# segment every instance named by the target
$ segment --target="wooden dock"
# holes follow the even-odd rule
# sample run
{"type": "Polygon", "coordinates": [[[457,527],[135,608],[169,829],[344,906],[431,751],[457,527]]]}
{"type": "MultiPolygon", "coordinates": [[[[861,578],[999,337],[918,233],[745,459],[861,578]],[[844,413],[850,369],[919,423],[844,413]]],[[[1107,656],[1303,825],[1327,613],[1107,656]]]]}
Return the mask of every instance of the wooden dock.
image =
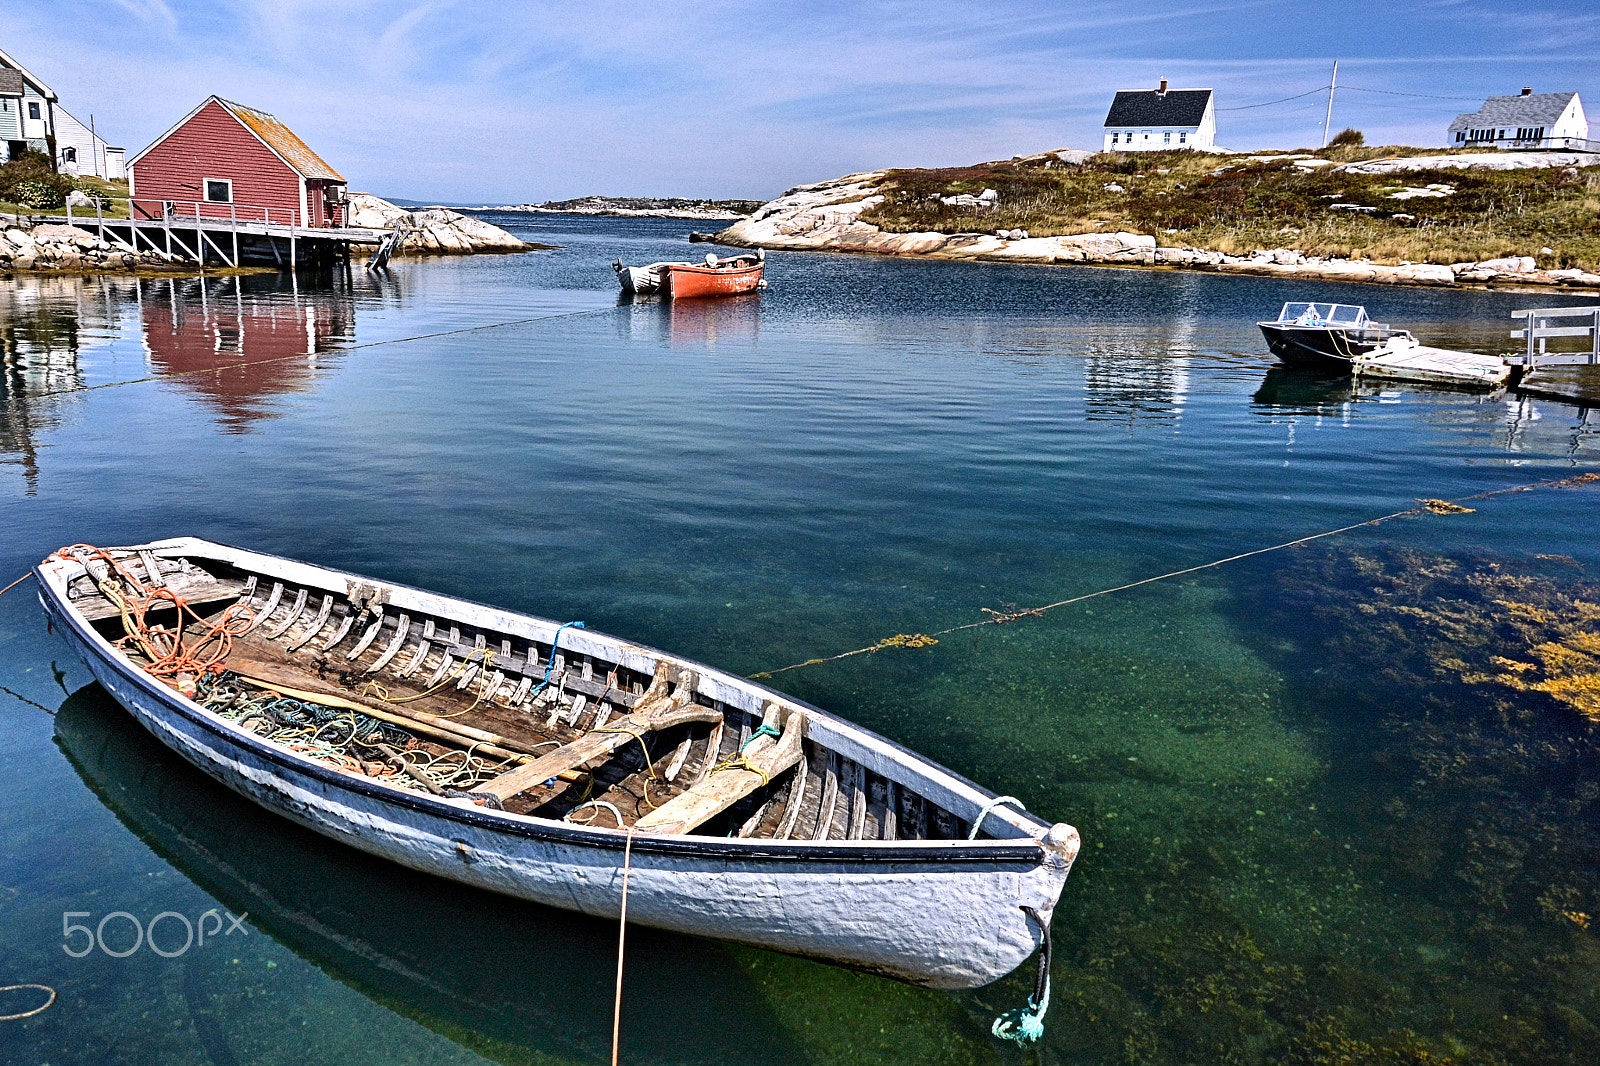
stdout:
{"type": "Polygon", "coordinates": [[[1501,356],[1447,350],[1422,345],[1408,335],[1396,336],[1366,355],[1351,359],[1352,374],[1359,378],[1389,379],[1464,387],[1492,389],[1519,385],[1526,378],[1548,368],[1600,365],[1600,304],[1573,307],[1519,310],[1512,312],[1513,319],[1525,320],[1525,327],[1511,332],[1512,339],[1525,341],[1524,351],[1501,356]],[[1548,342],[1561,339],[1586,341],[1585,350],[1551,351],[1548,342]]]}
{"type": "MultiPolygon", "coordinates": [[[[347,263],[351,244],[379,245],[391,231],[345,226],[308,226],[293,212],[277,211],[277,219],[269,209],[215,203],[167,204],[159,217],[107,217],[98,202],[92,214],[69,206],[63,215],[45,217],[42,221],[76,226],[93,233],[102,240],[135,254],[152,250],[189,259],[203,267],[209,263],[238,268],[247,260],[278,265],[326,265],[338,261],[347,263]]],[[[134,202],[129,202],[129,215],[138,215],[134,202]]]]}
{"type": "Polygon", "coordinates": [[[1500,356],[1490,356],[1429,347],[1406,338],[1395,338],[1369,354],[1352,360],[1352,373],[1359,378],[1378,378],[1481,388],[1498,388],[1507,385],[1513,373],[1513,366],[1500,356]]]}

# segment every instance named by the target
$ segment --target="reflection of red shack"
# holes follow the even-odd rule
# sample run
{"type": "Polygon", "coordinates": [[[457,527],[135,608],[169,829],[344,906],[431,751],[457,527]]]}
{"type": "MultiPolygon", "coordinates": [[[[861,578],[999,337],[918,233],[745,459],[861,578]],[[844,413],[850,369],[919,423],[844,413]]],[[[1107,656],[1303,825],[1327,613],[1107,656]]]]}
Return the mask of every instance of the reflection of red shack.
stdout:
{"type": "Polygon", "coordinates": [[[270,114],[211,96],[182,120],[127,163],[133,209],[139,218],[162,218],[164,213],[308,227],[343,226],[346,181],[290,129],[270,114]]]}
{"type": "Polygon", "coordinates": [[[348,295],[331,292],[302,293],[292,301],[273,289],[259,298],[241,287],[237,277],[218,287],[214,282],[203,301],[193,282],[172,281],[144,286],[142,304],[144,335],[152,369],[163,374],[186,374],[176,380],[222,413],[221,422],[232,431],[244,432],[255,419],[275,417],[268,396],[306,390],[311,384],[319,352],[330,348],[332,339],[349,334],[353,314],[348,295]],[[215,373],[192,373],[220,367],[215,373]]]}

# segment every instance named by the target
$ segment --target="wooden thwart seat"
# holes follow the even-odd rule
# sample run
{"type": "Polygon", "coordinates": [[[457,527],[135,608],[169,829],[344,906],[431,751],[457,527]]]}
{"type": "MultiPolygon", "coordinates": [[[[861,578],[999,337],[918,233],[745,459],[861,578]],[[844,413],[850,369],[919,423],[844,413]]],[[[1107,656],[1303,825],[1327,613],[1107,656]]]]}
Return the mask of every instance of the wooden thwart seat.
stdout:
{"type": "Polygon", "coordinates": [[[778,730],[781,722],[781,734],[776,737],[761,731],[739,752],[727,760],[700,783],[645,815],[634,824],[637,831],[670,834],[688,833],[770,782],[774,777],[800,762],[806,722],[804,714],[797,710],[783,708],[778,702],[769,701],[763,717],[763,729],[778,730]]]}
{"type": "Polygon", "coordinates": [[[558,749],[513,769],[473,789],[473,793],[492,795],[504,801],[531,787],[611,753],[645,734],[679,725],[698,722],[714,723],[721,720],[721,711],[693,702],[696,674],[663,661],[658,664],[650,686],[635,704],[631,713],[589,733],[558,749]],[[676,690],[667,695],[668,679],[675,674],[676,690]]]}

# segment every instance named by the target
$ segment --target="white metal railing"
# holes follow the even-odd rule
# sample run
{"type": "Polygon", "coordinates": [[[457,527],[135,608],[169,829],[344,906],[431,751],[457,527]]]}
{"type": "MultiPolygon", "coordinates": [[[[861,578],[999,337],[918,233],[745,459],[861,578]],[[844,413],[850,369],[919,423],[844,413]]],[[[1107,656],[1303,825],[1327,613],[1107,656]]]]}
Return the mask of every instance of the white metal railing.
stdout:
{"type": "Polygon", "coordinates": [[[1526,340],[1526,351],[1521,357],[1509,360],[1530,367],[1537,365],[1577,365],[1600,364],[1600,303],[1589,306],[1516,310],[1512,312],[1513,319],[1526,319],[1525,328],[1512,331],[1511,338],[1526,340]],[[1590,352],[1548,352],[1548,339],[1586,336],[1592,340],[1590,352]],[[1556,320],[1573,321],[1587,318],[1588,322],[1572,325],[1553,325],[1556,320]]]}
{"type": "MultiPolygon", "coordinates": [[[[292,229],[349,228],[349,206],[347,201],[335,202],[329,218],[320,224],[308,226],[305,217],[297,209],[207,201],[175,201],[149,197],[106,197],[88,194],[95,202],[95,219],[97,224],[126,222],[204,225],[209,224],[254,224],[279,225],[292,229]],[[104,210],[107,203],[127,203],[128,217],[105,217],[104,210]]],[[[68,203],[65,209],[69,225],[74,221],[73,204],[68,203]]]]}

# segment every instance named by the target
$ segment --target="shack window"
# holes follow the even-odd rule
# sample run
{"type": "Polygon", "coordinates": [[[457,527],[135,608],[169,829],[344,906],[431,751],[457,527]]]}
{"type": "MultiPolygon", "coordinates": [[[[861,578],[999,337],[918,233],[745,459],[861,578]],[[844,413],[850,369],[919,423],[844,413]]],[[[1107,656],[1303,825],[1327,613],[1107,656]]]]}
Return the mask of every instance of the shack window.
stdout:
{"type": "Polygon", "coordinates": [[[206,200],[210,202],[227,203],[232,203],[232,189],[230,180],[207,179],[204,184],[206,200]]]}
{"type": "Polygon", "coordinates": [[[64,162],[72,163],[77,161],[76,147],[66,147],[63,152],[63,158],[64,162]]]}
{"type": "Polygon", "coordinates": [[[37,120],[41,118],[40,104],[31,101],[28,105],[29,118],[33,120],[37,120]]]}

